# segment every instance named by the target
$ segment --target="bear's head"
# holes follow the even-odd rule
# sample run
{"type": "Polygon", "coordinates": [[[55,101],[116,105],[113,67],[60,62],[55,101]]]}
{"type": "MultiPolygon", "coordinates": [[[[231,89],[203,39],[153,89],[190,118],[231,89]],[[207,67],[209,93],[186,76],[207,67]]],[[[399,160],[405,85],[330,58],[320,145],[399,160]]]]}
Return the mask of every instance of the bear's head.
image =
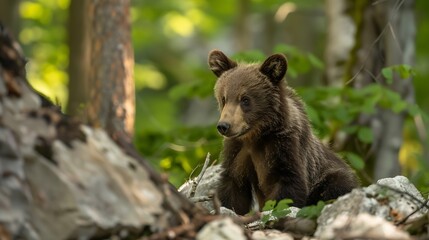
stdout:
{"type": "Polygon", "coordinates": [[[285,56],[281,54],[275,54],[269,57],[261,64],[240,64],[230,59],[222,52],[218,50],[214,50],[209,53],[208,62],[210,68],[218,78],[215,87],[215,96],[218,102],[219,108],[221,115],[217,127],[219,133],[228,138],[245,139],[260,135],[282,124],[282,120],[284,112],[284,90],[283,79],[287,70],[287,61],[285,56]]]}

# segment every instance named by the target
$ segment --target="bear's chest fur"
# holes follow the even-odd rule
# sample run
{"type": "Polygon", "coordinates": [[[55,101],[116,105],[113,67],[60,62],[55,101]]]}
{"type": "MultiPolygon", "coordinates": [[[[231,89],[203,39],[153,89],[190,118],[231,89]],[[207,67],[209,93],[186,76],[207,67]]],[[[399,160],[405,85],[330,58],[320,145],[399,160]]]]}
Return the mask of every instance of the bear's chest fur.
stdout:
{"type": "Polygon", "coordinates": [[[238,153],[236,158],[234,162],[234,172],[239,173],[238,176],[243,179],[240,181],[248,181],[250,182],[259,202],[259,206],[263,205],[266,200],[267,196],[269,196],[275,186],[276,180],[277,178],[274,171],[272,171],[274,162],[269,153],[272,152],[268,144],[254,143],[245,143],[242,147],[238,153]]]}

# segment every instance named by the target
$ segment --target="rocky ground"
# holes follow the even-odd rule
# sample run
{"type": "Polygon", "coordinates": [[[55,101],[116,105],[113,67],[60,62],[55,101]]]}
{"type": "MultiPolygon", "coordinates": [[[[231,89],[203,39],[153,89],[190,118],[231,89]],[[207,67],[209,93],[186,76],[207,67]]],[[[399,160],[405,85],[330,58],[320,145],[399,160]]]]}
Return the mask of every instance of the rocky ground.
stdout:
{"type": "MultiPolygon", "coordinates": [[[[334,202],[325,206],[317,220],[296,218],[296,213],[300,210],[294,208],[285,219],[280,219],[281,224],[274,224],[276,229],[264,229],[261,221],[255,221],[241,228],[230,220],[223,219],[206,225],[198,235],[200,239],[208,239],[221,235],[226,239],[256,239],[260,240],[271,239],[293,239],[297,238],[308,239],[422,239],[429,238],[428,231],[428,212],[429,206],[428,202],[410,181],[405,176],[399,176],[392,178],[382,179],[367,187],[355,189],[350,193],[339,198],[334,202]]],[[[214,166],[207,170],[196,189],[192,200],[197,200],[204,196],[211,196],[219,179],[220,166],[214,166]]],[[[182,186],[179,190],[189,197],[194,182],[190,181],[182,186]]],[[[215,212],[212,200],[199,203],[211,212],[215,212]]],[[[221,208],[222,213],[229,216],[235,216],[231,210],[221,208]]]]}

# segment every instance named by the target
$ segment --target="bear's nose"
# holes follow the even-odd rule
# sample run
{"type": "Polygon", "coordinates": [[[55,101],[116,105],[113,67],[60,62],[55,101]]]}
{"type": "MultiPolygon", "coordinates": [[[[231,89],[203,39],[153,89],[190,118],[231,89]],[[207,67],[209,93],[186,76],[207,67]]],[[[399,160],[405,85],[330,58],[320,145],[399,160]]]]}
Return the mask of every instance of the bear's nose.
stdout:
{"type": "Polygon", "coordinates": [[[223,135],[225,135],[230,127],[230,124],[225,122],[219,122],[217,126],[217,130],[223,135]]]}

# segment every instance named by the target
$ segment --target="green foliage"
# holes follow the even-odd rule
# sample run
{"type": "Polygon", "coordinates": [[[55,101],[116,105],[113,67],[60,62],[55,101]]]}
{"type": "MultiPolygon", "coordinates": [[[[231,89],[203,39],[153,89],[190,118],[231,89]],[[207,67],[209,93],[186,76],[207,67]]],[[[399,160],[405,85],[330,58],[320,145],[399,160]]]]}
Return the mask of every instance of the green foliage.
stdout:
{"type": "Polygon", "coordinates": [[[392,84],[393,82],[393,76],[395,72],[398,73],[401,79],[407,79],[413,76],[415,76],[415,72],[413,68],[410,65],[404,64],[400,65],[396,65],[388,67],[382,69],[382,74],[386,79],[387,83],[392,84]]]}
{"type": "Polygon", "coordinates": [[[256,50],[248,50],[250,51],[240,52],[235,54],[230,58],[237,60],[237,61],[250,62],[262,62],[266,57],[266,56],[262,51],[256,50]]]}
{"type": "Polygon", "coordinates": [[[274,200],[270,200],[266,201],[262,210],[265,211],[272,211],[268,214],[263,216],[261,220],[264,225],[273,219],[277,220],[278,219],[284,217],[292,211],[289,208],[291,203],[293,203],[294,202],[290,199],[283,199],[278,202],[274,200]]]}
{"type": "Polygon", "coordinates": [[[365,168],[365,163],[363,159],[358,155],[352,152],[346,152],[344,153],[343,154],[344,158],[345,158],[352,168],[358,170],[363,170],[364,166],[365,168]]]}
{"type": "Polygon", "coordinates": [[[216,78],[212,72],[205,68],[203,69],[199,68],[197,69],[193,69],[193,73],[197,79],[190,81],[171,87],[169,91],[169,96],[175,100],[184,99],[201,98],[205,98],[209,96],[213,96],[213,89],[215,84],[216,78]]]}
{"type": "Polygon", "coordinates": [[[19,35],[19,41],[22,43],[25,54],[30,57],[27,69],[27,76],[30,82],[36,89],[55,101],[58,102],[65,108],[67,97],[66,84],[68,80],[68,76],[66,72],[68,60],[67,57],[68,52],[65,39],[66,23],[66,10],[70,0],[51,1],[53,0],[42,0],[38,1],[22,1],[19,11],[22,21],[22,29],[19,35]]]}
{"type": "Polygon", "coordinates": [[[315,220],[320,216],[322,211],[325,206],[325,203],[322,201],[320,201],[316,204],[318,205],[307,206],[303,208],[297,213],[297,217],[302,218],[306,218],[315,220]]]}
{"type": "Polygon", "coordinates": [[[368,127],[360,127],[357,135],[359,140],[365,143],[371,143],[373,140],[373,134],[372,130],[368,127]]]}
{"type": "Polygon", "coordinates": [[[307,105],[307,110],[309,118],[320,137],[330,137],[330,135],[340,129],[350,134],[356,133],[360,141],[367,143],[373,142],[373,137],[371,129],[354,125],[353,122],[361,113],[370,114],[375,113],[377,108],[389,109],[396,113],[404,111],[410,116],[423,112],[414,104],[409,104],[404,100],[395,92],[379,84],[372,84],[360,89],[351,88],[331,87],[302,88],[297,90],[307,105]]]}
{"type": "Polygon", "coordinates": [[[215,130],[215,126],[203,127],[189,127],[177,126],[177,128],[173,128],[169,131],[165,132],[151,131],[153,132],[145,132],[136,136],[135,141],[136,147],[142,152],[146,153],[146,159],[161,172],[167,172],[171,183],[177,187],[184,183],[189,178],[197,176],[208,152],[213,155],[212,161],[216,161],[216,156],[218,156],[221,148],[221,139],[215,130]]]}
{"type": "Polygon", "coordinates": [[[280,44],[275,46],[273,51],[279,53],[283,53],[287,56],[288,62],[293,62],[293,64],[288,64],[288,70],[287,72],[289,77],[296,78],[300,74],[307,73],[310,69],[315,68],[320,70],[323,69],[323,63],[317,57],[310,53],[301,50],[293,46],[284,44],[280,44]]]}

